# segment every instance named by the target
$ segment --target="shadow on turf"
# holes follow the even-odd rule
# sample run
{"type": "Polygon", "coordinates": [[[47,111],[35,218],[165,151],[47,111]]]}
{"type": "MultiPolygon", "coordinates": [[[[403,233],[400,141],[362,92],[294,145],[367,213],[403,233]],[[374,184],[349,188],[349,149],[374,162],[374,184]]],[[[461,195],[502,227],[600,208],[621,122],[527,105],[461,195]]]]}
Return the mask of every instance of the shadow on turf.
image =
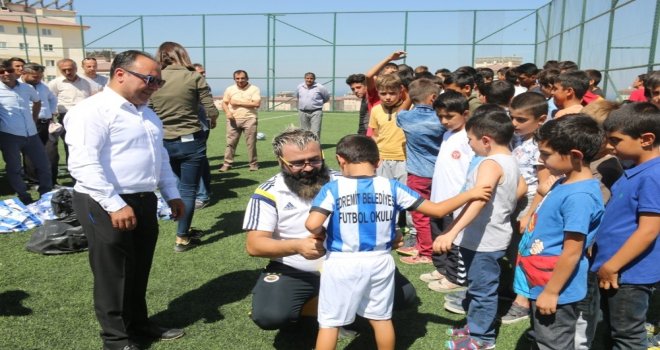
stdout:
{"type": "Polygon", "coordinates": [[[22,301],[30,296],[28,293],[22,290],[13,290],[0,293],[0,316],[25,316],[33,314],[33,310],[22,305],[22,301]]]}
{"type": "Polygon", "coordinates": [[[184,328],[202,320],[206,323],[214,323],[224,319],[224,315],[219,310],[224,305],[245,299],[251,292],[253,286],[262,269],[256,269],[254,270],[248,270],[234,271],[218,277],[210,281],[198,288],[187,292],[171,301],[166,309],[152,316],[150,320],[157,324],[171,327],[184,328]]]}
{"type": "MultiPolygon", "coordinates": [[[[414,344],[416,340],[427,336],[427,323],[438,323],[453,326],[459,326],[461,321],[457,321],[434,314],[419,313],[418,304],[405,309],[393,311],[393,321],[396,333],[396,349],[408,349],[414,344]]],[[[290,327],[279,330],[274,340],[273,347],[280,350],[299,349],[314,349],[319,324],[311,317],[302,317],[298,323],[290,327]]],[[[357,316],[355,323],[346,328],[359,332],[352,340],[339,340],[338,348],[354,350],[363,350],[376,349],[376,345],[373,330],[366,319],[357,316]]],[[[438,348],[442,348],[442,344],[438,344],[438,348]]]]}

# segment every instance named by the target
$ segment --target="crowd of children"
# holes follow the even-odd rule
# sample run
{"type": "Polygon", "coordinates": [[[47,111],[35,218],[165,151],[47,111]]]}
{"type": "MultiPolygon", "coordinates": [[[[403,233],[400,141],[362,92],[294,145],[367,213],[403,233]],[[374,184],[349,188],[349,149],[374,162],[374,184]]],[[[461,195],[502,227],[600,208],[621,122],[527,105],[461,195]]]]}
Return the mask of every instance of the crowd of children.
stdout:
{"type": "Polygon", "coordinates": [[[602,75],[596,70],[580,71],[574,62],[548,62],[542,71],[531,62],[499,73],[496,81],[492,70],[461,67],[453,73],[440,69],[436,76],[419,66],[417,70],[390,62],[406,56],[399,50],[379,62],[366,74],[370,115],[368,135],[348,135],[337,144],[337,160],[343,176],[324,186],[314,201],[306,226],[311,233],[324,237],[327,253],[321,280],[317,349],[336,348],[337,328],[352,323],[356,314],[370,320],[379,349],[394,349],[395,333],[391,320],[394,263],[389,252],[402,244],[400,231],[396,229],[400,211],[411,210],[416,233],[414,245],[398,248],[403,263],[433,265],[433,270],[420,276],[430,289],[445,293],[445,309],[466,315],[466,326],[448,330],[448,349],[495,349],[497,325],[530,319],[529,336],[538,349],[591,349],[600,317],[604,326],[602,345],[609,349],[644,349],[659,345],[659,337],[648,336],[645,325],[654,288],[660,281],[660,246],[657,242],[660,225],[660,71],[645,75],[646,102],[618,104],[604,99],[598,85],[602,75]],[[497,315],[502,295],[516,296],[505,314],[497,315]]]}

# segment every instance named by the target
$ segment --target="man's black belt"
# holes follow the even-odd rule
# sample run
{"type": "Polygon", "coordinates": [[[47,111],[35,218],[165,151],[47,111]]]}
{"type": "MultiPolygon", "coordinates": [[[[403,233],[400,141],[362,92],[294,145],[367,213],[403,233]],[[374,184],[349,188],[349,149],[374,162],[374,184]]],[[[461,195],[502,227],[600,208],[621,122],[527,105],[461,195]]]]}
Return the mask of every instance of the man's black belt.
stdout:
{"type": "Polygon", "coordinates": [[[305,110],[301,109],[300,111],[307,113],[313,113],[311,112],[321,111],[322,109],[323,108],[319,108],[317,109],[309,110],[305,110]]]}

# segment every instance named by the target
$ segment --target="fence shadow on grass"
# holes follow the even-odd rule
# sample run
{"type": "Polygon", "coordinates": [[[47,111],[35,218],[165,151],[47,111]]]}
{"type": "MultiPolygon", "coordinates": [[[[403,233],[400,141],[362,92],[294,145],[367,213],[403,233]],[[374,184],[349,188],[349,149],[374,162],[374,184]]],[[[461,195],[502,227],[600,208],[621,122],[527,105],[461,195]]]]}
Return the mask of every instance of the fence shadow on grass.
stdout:
{"type": "Polygon", "coordinates": [[[170,302],[167,309],[160,312],[152,316],[151,320],[157,324],[181,328],[184,328],[202,320],[206,323],[214,323],[224,319],[224,315],[220,312],[220,308],[224,305],[243,300],[250,294],[255,281],[258,277],[261,271],[259,268],[254,270],[244,270],[231,272],[218,277],[210,281],[198,288],[187,292],[170,302]],[[227,286],[233,286],[228,289],[227,286]]]}
{"type": "Polygon", "coordinates": [[[0,316],[25,316],[33,314],[33,310],[22,305],[22,301],[30,296],[28,293],[22,290],[11,290],[0,293],[0,316]]]}

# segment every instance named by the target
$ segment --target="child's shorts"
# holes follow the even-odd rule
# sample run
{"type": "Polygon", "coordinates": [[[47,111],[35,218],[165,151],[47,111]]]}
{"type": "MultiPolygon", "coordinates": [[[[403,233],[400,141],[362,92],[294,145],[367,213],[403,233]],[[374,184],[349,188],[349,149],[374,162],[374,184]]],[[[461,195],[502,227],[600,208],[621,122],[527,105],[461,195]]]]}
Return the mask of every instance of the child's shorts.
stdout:
{"type": "Polygon", "coordinates": [[[339,327],[353,323],[356,314],[371,320],[387,320],[391,318],[394,295],[394,277],[395,265],[392,257],[388,251],[378,252],[343,253],[330,252],[327,257],[321,277],[318,312],[318,321],[321,328],[339,327]]]}

